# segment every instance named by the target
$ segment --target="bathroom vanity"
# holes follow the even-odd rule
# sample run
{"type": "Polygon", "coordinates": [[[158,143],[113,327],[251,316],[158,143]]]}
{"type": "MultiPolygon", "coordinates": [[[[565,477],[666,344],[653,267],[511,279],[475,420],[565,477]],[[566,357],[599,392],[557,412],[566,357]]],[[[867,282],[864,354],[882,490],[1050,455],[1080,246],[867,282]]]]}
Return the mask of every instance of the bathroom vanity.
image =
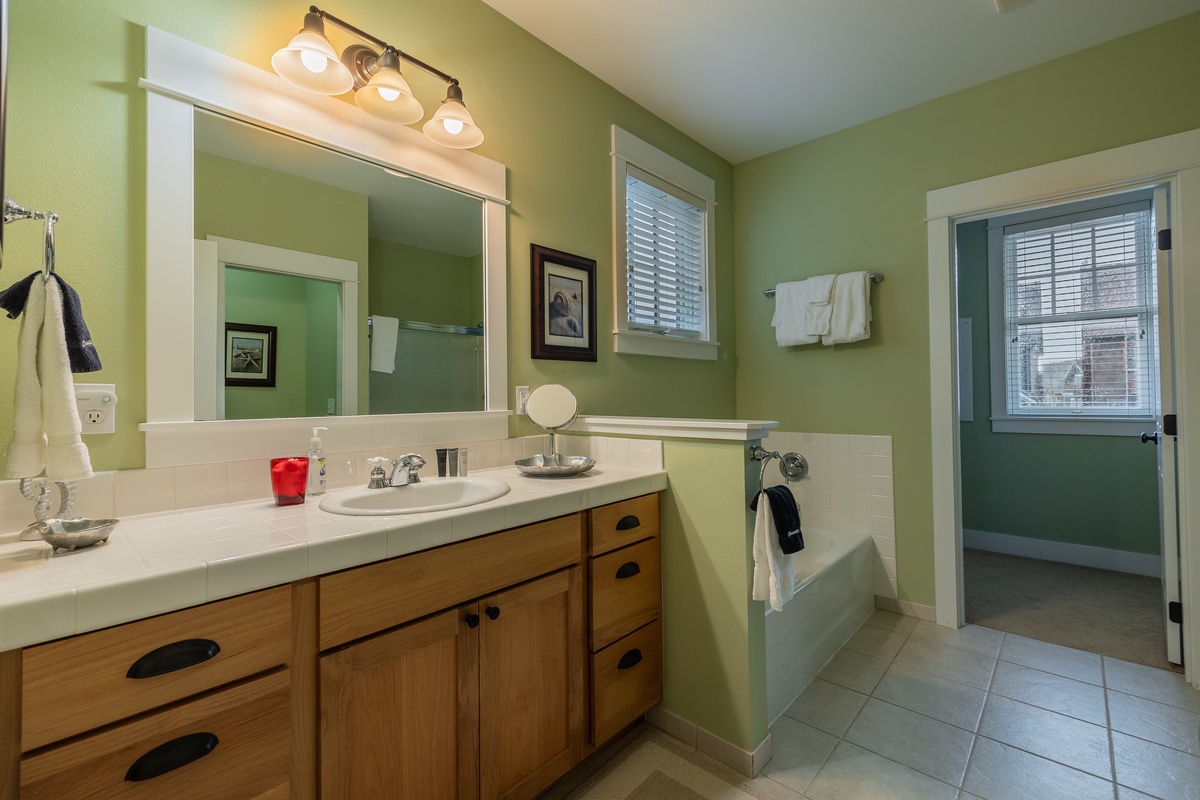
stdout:
{"type": "MultiPolygon", "coordinates": [[[[379,560],[0,654],[0,798],[337,798],[369,797],[533,798],[660,700],[662,691],[661,598],[658,494],[625,495],[649,485],[663,489],[666,474],[617,469],[576,482],[536,482],[545,494],[508,499],[548,510],[567,502],[583,509],[379,560]]],[[[368,535],[401,518],[344,518],[368,535]]],[[[427,516],[460,521],[492,504],[427,516]]],[[[306,507],[313,520],[333,517],[306,507]]]]}

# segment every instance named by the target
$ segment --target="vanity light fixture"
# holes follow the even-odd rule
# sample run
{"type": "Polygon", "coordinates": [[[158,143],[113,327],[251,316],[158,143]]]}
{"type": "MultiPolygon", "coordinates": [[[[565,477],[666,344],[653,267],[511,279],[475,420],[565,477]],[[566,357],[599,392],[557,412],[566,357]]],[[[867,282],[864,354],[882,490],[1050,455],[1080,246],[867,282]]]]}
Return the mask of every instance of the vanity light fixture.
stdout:
{"type": "Polygon", "coordinates": [[[355,102],[363,110],[381,119],[402,124],[417,123],[424,115],[424,110],[400,71],[400,62],[404,61],[448,83],[447,96],[435,114],[422,128],[426,136],[440,145],[460,149],[473,148],[483,141],[483,134],[464,105],[458,80],[315,6],[310,6],[301,31],[272,57],[272,66],[281,77],[299,88],[321,94],[336,95],[355,89],[355,102]],[[325,36],[323,24],[327,21],[379,49],[351,43],[339,56],[325,36]]]}

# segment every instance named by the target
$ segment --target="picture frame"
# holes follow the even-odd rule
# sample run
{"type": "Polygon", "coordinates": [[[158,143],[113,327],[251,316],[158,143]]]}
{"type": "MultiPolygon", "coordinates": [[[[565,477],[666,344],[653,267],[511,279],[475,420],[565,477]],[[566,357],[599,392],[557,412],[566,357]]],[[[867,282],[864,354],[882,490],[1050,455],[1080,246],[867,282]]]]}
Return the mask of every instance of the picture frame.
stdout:
{"type": "Polygon", "coordinates": [[[225,322],[225,387],[254,387],[275,388],[276,381],[277,326],[225,322]]]}
{"type": "Polygon", "coordinates": [[[597,362],[595,279],[597,261],[537,244],[531,244],[531,354],[534,359],[566,360],[597,362]]]}

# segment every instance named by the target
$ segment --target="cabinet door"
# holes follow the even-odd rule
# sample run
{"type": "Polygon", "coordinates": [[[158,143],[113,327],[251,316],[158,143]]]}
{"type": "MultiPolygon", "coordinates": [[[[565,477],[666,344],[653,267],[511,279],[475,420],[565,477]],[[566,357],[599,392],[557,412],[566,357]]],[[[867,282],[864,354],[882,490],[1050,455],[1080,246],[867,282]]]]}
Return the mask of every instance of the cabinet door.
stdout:
{"type": "Polygon", "coordinates": [[[320,753],[322,797],[331,799],[378,800],[470,800],[478,795],[478,610],[473,603],[404,626],[321,657],[320,753]]]}
{"type": "Polygon", "coordinates": [[[480,755],[481,797],[485,800],[522,800],[535,797],[579,761],[585,729],[584,683],[585,645],[580,570],[576,566],[484,598],[479,603],[483,617],[480,627],[480,755]]]}

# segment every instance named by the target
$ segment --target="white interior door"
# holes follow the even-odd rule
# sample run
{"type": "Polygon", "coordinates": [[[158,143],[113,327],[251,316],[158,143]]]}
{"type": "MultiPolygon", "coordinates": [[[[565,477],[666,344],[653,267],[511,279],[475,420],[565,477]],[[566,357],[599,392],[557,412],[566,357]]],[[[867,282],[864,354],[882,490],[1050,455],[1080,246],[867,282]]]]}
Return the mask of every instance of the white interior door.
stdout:
{"type": "MultiPolygon", "coordinates": [[[[1180,551],[1177,497],[1176,441],[1174,424],[1163,424],[1173,421],[1176,413],[1171,250],[1156,250],[1159,318],[1158,322],[1160,381],[1160,415],[1154,434],[1143,434],[1142,442],[1157,444],[1158,455],[1163,593],[1163,608],[1168,660],[1179,665],[1183,662],[1180,551]]],[[[1170,200],[1167,186],[1155,190],[1154,207],[1157,232],[1170,228],[1170,200]]]]}

